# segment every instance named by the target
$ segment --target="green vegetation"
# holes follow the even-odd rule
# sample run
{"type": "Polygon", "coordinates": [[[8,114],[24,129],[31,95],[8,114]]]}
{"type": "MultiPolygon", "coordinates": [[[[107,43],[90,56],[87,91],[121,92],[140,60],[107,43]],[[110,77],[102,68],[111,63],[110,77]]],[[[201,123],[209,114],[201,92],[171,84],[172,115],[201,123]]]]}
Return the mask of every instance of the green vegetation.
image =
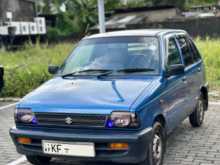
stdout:
{"type": "MultiPolygon", "coordinates": [[[[57,17],[56,26],[54,27],[50,27],[48,30],[48,37],[49,41],[53,41],[53,40],[58,38],[61,37],[69,36],[73,34],[86,34],[89,29],[90,28],[98,23],[97,4],[97,0],[70,0],[66,1],[62,0],[50,0],[57,12],[57,17]],[[65,4],[66,6],[66,12],[64,12],[60,11],[60,6],[62,5],[65,4]]],[[[106,12],[118,7],[121,4],[117,1],[111,0],[105,0],[105,4],[106,12]]],[[[45,7],[47,9],[45,13],[53,14],[52,10],[51,13],[48,10],[48,0],[45,7]]]]}
{"type": "Polygon", "coordinates": [[[196,38],[196,43],[202,55],[206,65],[206,72],[208,79],[210,85],[212,89],[218,88],[219,90],[220,86],[220,58],[219,54],[220,50],[220,39],[213,39],[207,38],[204,40],[202,40],[198,38],[197,40],[196,38]]]}
{"type": "Polygon", "coordinates": [[[37,87],[51,77],[47,71],[48,65],[53,64],[61,64],[66,57],[71,51],[73,47],[73,44],[61,44],[51,47],[46,46],[42,46],[38,45],[29,45],[23,50],[15,52],[8,52],[0,51],[0,60],[5,69],[5,86],[1,94],[2,97],[10,97],[8,96],[20,97],[26,94],[37,87]]]}
{"type": "MultiPolygon", "coordinates": [[[[26,94],[31,91],[50,78],[51,78],[47,71],[48,65],[53,64],[62,64],[63,61],[71,51],[74,44],[66,43],[64,44],[59,44],[54,46],[42,45],[36,44],[38,45],[29,45],[23,50],[15,52],[8,52],[0,51],[0,58],[1,64],[6,68],[5,75],[5,83],[6,81],[5,87],[1,93],[1,96],[11,96],[20,97],[26,94]]],[[[209,81],[212,88],[220,88],[220,60],[219,51],[220,39],[216,40],[207,38],[206,40],[201,40],[202,39],[196,39],[196,43],[204,59],[206,65],[208,81],[209,81]]]]}
{"type": "Polygon", "coordinates": [[[203,5],[212,4],[217,4],[218,2],[218,0],[188,0],[188,2],[187,0],[185,4],[189,6],[203,5]]]}
{"type": "MultiPolygon", "coordinates": [[[[90,28],[98,23],[97,6],[97,0],[43,0],[45,5],[40,5],[42,1],[38,1],[38,10],[43,13],[50,14],[56,14],[57,16],[56,26],[48,28],[48,37],[49,41],[53,41],[60,37],[64,37],[69,36],[73,34],[85,34],[88,30],[90,28]],[[66,6],[66,12],[61,11],[60,6],[66,6]]],[[[105,0],[105,6],[106,12],[112,11],[113,9],[122,8],[136,7],[151,6],[172,5],[183,9],[185,8],[189,8],[196,5],[215,4],[219,1],[217,0],[128,0],[127,3],[122,3],[122,1],[116,0],[105,0]]]]}

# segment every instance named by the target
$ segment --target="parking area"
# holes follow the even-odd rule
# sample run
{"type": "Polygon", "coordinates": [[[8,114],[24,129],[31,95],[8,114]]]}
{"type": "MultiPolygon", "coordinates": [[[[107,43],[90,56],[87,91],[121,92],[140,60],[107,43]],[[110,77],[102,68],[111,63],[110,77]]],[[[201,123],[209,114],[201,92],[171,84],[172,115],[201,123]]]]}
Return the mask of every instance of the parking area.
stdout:
{"type": "MultiPolygon", "coordinates": [[[[165,157],[164,165],[220,165],[220,106],[219,102],[214,104],[211,104],[209,110],[206,114],[205,123],[201,128],[192,128],[187,119],[169,136],[168,140],[167,151],[165,157]]],[[[13,125],[13,117],[14,105],[9,106],[5,106],[12,103],[0,103],[0,155],[0,165],[31,165],[24,160],[21,155],[17,154],[8,133],[9,128],[13,125]],[[2,109],[1,107],[6,107],[2,109]]],[[[82,163],[76,162],[72,159],[64,160],[58,159],[54,159],[51,164],[56,165],[78,165],[82,164],[101,165],[113,165],[110,163],[82,163]]]]}
{"type": "Polygon", "coordinates": [[[0,165],[4,165],[17,159],[21,156],[20,155],[16,153],[15,148],[9,136],[9,134],[8,132],[10,127],[13,126],[14,122],[13,121],[13,116],[14,108],[13,103],[9,103],[5,102],[4,103],[0,103],[0,165]],[[9,106],[7,109],[7,105],[11,105],[13,106],[9,106]]]}

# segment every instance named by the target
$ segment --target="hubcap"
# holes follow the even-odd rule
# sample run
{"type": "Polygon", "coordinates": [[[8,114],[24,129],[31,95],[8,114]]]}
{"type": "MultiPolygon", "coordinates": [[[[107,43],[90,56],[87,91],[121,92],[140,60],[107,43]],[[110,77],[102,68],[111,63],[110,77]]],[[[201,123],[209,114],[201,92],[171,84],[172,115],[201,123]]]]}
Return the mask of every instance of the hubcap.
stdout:
{"type": "Polygon", "coordinates": [[[203,103],[200,99],[198,106],[199,119],[200,123],[202,123],[204,119],[204,112],[203,103]]]}
{"type": "Polygon", "coordinates": [[[157,134],[154,135],[153,144],[153,156],[155,164],[155,165],[159,165],[160,161],[161,161],[162,151],[162,141],[161,137],[157,134]]]}

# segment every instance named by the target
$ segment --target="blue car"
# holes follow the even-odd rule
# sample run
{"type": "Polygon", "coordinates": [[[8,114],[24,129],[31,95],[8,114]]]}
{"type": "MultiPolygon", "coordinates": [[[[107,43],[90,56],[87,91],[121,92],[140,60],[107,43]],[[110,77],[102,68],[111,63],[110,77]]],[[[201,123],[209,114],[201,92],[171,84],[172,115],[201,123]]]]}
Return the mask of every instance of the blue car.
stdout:
{"type": "Polygon", "coordinates": [[[54,77],[26,96],[17,104],[15,115],[16,126],[10,129],[10,134],[19,153],[26,155],[28,161],[36,165],[48,164],[52,157],[70,157],[82,161],[99,161],[148,165],[162,165],[166,144],[167,135],[177,127],[182,121],[188,117],[192,127],[199,127],[203,123],[205,112],[208,108],[208,85],[206,81],[204,64],[200,54],[193,41],[184,30],[174,30],[158,29],[156,30],[136,30],[113,32],[89,36],[82,39],[70,55],[61,66],[49,66],[49,71],[54,77]]]}

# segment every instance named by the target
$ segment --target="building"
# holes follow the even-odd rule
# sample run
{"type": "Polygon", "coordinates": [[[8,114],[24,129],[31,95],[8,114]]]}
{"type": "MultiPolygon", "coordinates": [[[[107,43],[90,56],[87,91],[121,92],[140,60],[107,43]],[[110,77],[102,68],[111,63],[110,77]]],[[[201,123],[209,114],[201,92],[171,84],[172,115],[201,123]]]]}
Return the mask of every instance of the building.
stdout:
{"type": "MultiPolygon", "coordinates": [[[[176,8],[172,6],[158,6],[156,7],[141,7],[137,8],[121,9],[114,10],[113,14],[109,18],[106,22],[106,27],[108,30],[117,29],[124,29],[131,24],[140,24],[148,22],[148,23],[155,22],[162,22],[171,19],[175,19],[180,16],[180,14],[179,9],[176,8]]],[[[99,27],[97,27],[97,26],[93,28],[93,30],[99,27]]]]}
{"type": "Polygon", "coordinates": [[[18,21],[22,20],[23,21],[29,21],[33,19],[36,15],[35,14],[35,2],[32,0],[0,0],[0,18],[3,19],[7,19],[7,17],[12,17],[12,21],[18,21]]]}
{"type": "Polygon", "coordinates": [[[46,33],[46,25],[45,18],[43,17],[38,17],[35,8],[35,1],[33,0],[0,0],[0,43],[9,44],[10,44],[14,41],[19,40],[24,40],[33,37],[33,38],[39,35],[45,35],[46,33]]]}
{"type": "MultiPolygon", "coordinates": [[[[207,37],[207,36],[214,37],[220,37],[220,14],[218,6],[214,5],[215,6],[209,6],[198,6],[193,8],[186,11],[181,11],[180,9],[170,6],[146,7],[137,8],[121,9],[113,11],[109,16],[107,13],[106,26],[106,30],[109,31],[123,30],[132,29],[158,28],[175,29],[183,29],[187,31],[190,35],[194,36],[207,37]]],[[[98,31],[98,26],[96,26],[91,29],[90,33],[94,33],[98,31]]]]}

